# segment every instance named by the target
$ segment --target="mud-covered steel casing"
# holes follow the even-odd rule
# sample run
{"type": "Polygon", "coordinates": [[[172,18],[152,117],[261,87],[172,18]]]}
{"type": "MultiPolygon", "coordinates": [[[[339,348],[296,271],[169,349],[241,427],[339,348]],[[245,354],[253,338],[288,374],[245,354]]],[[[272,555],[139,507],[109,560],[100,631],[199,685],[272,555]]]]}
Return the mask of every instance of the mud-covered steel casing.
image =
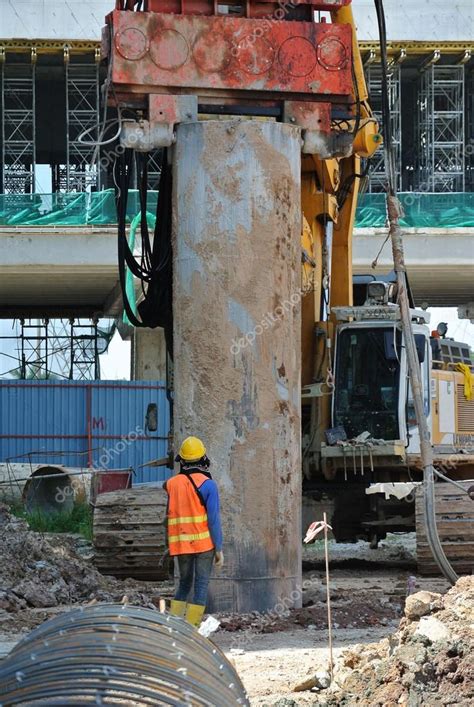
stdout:
{"type": "Polygon", "coordinates": [[[191,433],[203,439],[211,464],[210,470],[220,489],[225,563],[222,573],[216,572],[211,582],[211,600],[208,610],[257,611],[283,611],[289,606],[301,606],[301,459],[300,426],[301,322],[301,175],[300,130],[290,125],[267,121],[203,121],[179,126],[173,164],[173,204],[174,418],[175,444],[191,433]]]}

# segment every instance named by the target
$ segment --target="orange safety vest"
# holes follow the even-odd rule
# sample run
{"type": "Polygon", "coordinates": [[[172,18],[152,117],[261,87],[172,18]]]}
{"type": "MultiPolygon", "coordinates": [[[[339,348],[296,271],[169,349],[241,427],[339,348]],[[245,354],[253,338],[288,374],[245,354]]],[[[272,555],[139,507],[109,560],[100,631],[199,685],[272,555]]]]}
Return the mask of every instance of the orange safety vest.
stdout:
{"type": "MultiPolygon", "coordinates": [[[[170,556],[185,554],[199,553],[208,551],[214,548],[209,529],[206,510],[201,501],[192,483],[185,474],[181,473],[166,481],[166,490],[168,494],[168,541],[170,556]]],[[[209,477],[199,472],[195,472],[191,474],[198,489],[209,477]]]]}

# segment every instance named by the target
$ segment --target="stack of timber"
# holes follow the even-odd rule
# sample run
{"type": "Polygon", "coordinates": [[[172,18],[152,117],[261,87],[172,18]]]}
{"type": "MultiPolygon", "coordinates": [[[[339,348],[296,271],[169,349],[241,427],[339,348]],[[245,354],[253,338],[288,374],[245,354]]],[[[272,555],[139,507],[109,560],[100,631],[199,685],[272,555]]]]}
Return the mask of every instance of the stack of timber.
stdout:
{"type": "Polygon", "coordinates": [[[167,493],[161,488],[142,488],[138,489],[126,489],[100,494],[97,498],[94,510],[93,529],[93,538],[95,550],[94,564],[104,574],[111,575],[121,578],[132,578],[142,580],[161,580],[169,578],[169,560],[166,555],[165,521],[166,517],[167,493]]]}
{"type": "MultiPolygon", "coordinates": [[[[435,487],[435,501],[437,526],[442,546],[447,557],[456,572],[460,575],[472,573],[474,565],[474,503],[466,493],[446,482],[436,482],[435,487]]],[[[440,571],[432,555],[427,539],[423,507],[423,486],[417,488],[416,499],[417,562],[420,575],[438,575],[440,571]]],[[[474,480],[459,482],[465,487],[466,491],[474,485],[474,480]]]]}

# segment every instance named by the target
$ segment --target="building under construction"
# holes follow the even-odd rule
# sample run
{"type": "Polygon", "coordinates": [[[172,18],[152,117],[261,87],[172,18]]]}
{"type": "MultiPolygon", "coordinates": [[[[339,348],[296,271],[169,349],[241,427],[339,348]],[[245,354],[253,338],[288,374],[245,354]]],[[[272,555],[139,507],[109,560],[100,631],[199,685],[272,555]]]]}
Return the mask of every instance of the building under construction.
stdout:
{"type": "MultiPolygon", "coordinates": [[[[104,202],[98,193],[114,188],[113,171],[117,114],[102,101],[107,69],[100,62],[100,37],[102,18],[110,9],[107,1],[76,8],[74,15],[64,15],[62,7],[56,12],[54,26],[50,26],[49,5],[19,19],[9,5],[5,10],[1,42],[0,179],[0,223],[11,226],[113,223],[115,219],[113,201],[104,202]]],[[[431,198],[430,205],[441,225],[456,212],[458,227],[467,226],[474,182],[474,63],[468,28],[469,2],[457,8],[457,23],[446,26],[446,37],[440,37],[435,20],[414,31],[412,11],[388,7],[389,46],[389,87],[398,190],[416,196],[415,209],[428,211],[417,196],[443,193],[442,201],[431,198]]],[[[79,319],[80,309],[72,310],[62,324],[26,318],[22,312],[10,310],[18,315],[16,356],[18,363],[4,359],[0,375],[14,371],[14,375],[44,377],[55,371],[65,377],[99,377],[98,353],[92,336],[89,346],[84,346],[86,329],[96,323],[79,319]],[[62,365],[49,363],[60,330],[65,349],[62,365]],[[43,349],[44,364],[31,365],[31,354],[50,339],[43,349]],[[41,338],[35,341],[41,328],[41,338]]],[[[370,3],[360,2],[354,7],[359,27],[359,41],[371,102],[376,118],[381,119],[381,71],[379,46],[370,3]]],[[[361,219],[362,226],[383,224],[383,203],[370,198],[370,194],[384,192],[386,181],[383,154],[380,150],[364,166],[366,198],[360,204],[379,209],[379,221],[361,219]]],[[[159,177],[159,152],[149,157],[148,186],[156,190],[159,177]]],[[[463,305],[468,315],[469,295],[444,300],[448,305],[463,305]]],[[[3,329],[4,352],[13,344],[11,325],[3,329]]],[[[422,296],[431,305],[443,304],[443,295],[422,296]]],[[[413,207],[414,196],[407,196],[408,208],[413,207]]],[[[367,266],[356,263],[356,273],[367,266]]],[[[422,218],[411,226],[425,225],[422,218]]]]}
{"type": "MultiPolygon", "coordinates": [[[[102,121],[101,91],[105,78],[105,68],[100,66],[100,29],[102,18],[111,9],[106,2],[100,1],[77,9],[79,15],[62,19],[64,24],[52,28],[49,4],[44,5],[39,17],[32,12],[31,24],[26,12],[21,24],[10,8],[6,7],[1,40],[1,143],[2,157],[1,194],[67,193],[103,190],[113,186],[111,162],[106,145],[99,149],[94,146],[102,121]]],[[[403,17],[412,21],[401,8],[388,7],[390,75],[390,96],[398,172],[398,187],[401,192],[472,192],[474,184],[474,150],[472,146],[474,127],[472,42],[469,33],[469,3],[457,6],[458,25],[447,28],[444,37],[431,8],[433,26],[403,27],[403,17]]],[[[380,56],[375,26],[370,21],[370,3],[362,2],[354,8],[359,27],[359,40],[372,104],[376,113],[380,114],[381,88],[380,56]]],[[[369,190],[376,193],[384,188],[384,171],[382,155],[377,155],[370,168],[369,190]]],[[[113,124],[106,137],[113,138],[113,124]]],[[[105,118],[113,122],[110,110],[105,118]]]]}
{"type": "MultiPolygon", "coordinates": [[[[182,554],[211,552],[221,568],[223,556],[210,531],[210,511],[200,490],[213,472],[221,497],[225,569],[212,574],[208,606],[231,623],[253,611],[307,622],[303,569],[302,535],[312,520],[307,540],[322,532],[328,621],[331,629],[328,530],[337,543],[365,542],[376,554],[388,533],[416,534],[416,571],[423,576],[443,575],[451,585],[472,569],[474,442],[473,357],[468,341],[451,339],[444,323],[430,322],[430,307],[457,307],[459,317],[473,322],[474,57],[470,31],[473,15],[468,1],[446,9],[442,3],[386,3],[386,26],[381,1],[341,0],[294,3],[163,0],[100,2],[72,7],[65,3],[24,3],[22,16],[8,3],[0,41],[1,76],[0,271],[0,421],[0,485],[28,510],[60,515],[66,495],[93,503],[94,566],[107,576],[164,583],[171,578],[165,547],[200,547],[182,554]],[[131,342],[130,382],[101,381],[100,360],[114,333],[131,342]],[[173,483],[193,484],[192,501],[179,513],[170,500],[173,483]],[[185,457],[183,440],[191,435],[200,452],[185,457]]],[[[99,607],[83,614],[85,660],[95,625],[108,626],[115,611],[99,607]]],[[[198,627],[205,602],[183,601],[175,594],[170,611],[198,627]],[[189,607],[202,607],[197,622],[190,620],[189,607]]],[[[2,600],[10,610],[26,590],[12,583],[2,600]]],[[[162,596],[151,598],[133,585],[137,602],[164,609],[162,596]]],[[[99,601],[110,601],[114,591],[97,579],[99,601]]],[[[328,687],[334,674],[331,637],[329,676],[311,686],[328,687]]],[[[15,692],[15,661],[12,655],[8,686],[15,692]]],[[[208,694],[190,704],[220,704],[208,694]]],[[[41,606],[64,603],[51,593],[41,606]]],[[[80,589],[80,601],[97,598],[80,589]]],[[[227,704],[248,704],[246,695],[227,704]]],[[[143,620],[132,611],[131,627],[143,620]]]]}

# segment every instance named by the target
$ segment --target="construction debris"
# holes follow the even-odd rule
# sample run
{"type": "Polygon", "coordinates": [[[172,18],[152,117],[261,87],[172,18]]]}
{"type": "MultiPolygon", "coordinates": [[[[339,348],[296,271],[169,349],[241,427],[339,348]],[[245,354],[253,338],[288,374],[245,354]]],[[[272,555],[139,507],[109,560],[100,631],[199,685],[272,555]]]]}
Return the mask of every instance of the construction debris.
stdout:
{"type": "Polygon", "coordinates": [[[472,627],[474,612],[474,576],[466,576],[459,579],[455,586],[445,595],[422,591],[407,598],[405,614],[396,633],[377,643],[355,646],[342,653],[336,664],[333,684],[329,690],[318,695],[318,704],[327,707],[348,707],[354,705],[369,707],[400,705],[408,707],[443,707],[449,705],[474,705],[474,665],[472,659],[474,648],[474,634],[472,627]]]}
{"type": "Polygon", "coordinates": [[[14,613],[30,608],[41,608],[65,606],[93,601],[106,602],[120,601],[126,594],[128,603],[152,607],[158,604],[163,588],[154,587],[149,583],[139,583],[132,580],[124,581],[101,575],[84,553],[83,543],[77,543],[77,539],[67,534],[43,534],[31,531],[26,521],[12,515],[5,504],[0,504],[0,552],[2,559],[0,570],[0,614],[14,613]]]}

